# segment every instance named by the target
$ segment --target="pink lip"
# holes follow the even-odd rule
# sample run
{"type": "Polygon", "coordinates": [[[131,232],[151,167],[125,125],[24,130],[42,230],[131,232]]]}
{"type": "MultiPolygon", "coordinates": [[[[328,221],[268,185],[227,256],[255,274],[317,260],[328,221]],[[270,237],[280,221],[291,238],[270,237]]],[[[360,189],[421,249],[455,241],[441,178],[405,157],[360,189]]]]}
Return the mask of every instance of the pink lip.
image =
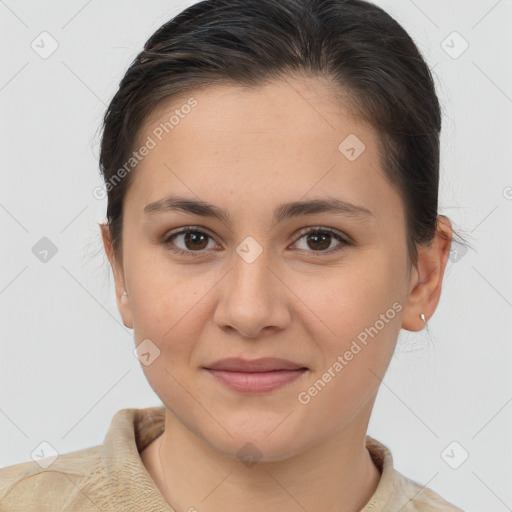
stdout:
{"type": "Polygon", "coordinates": [[[293,381],[308,370],[303,368],[292,370],[276,370],[265,372],[245,372],[211,369],[205,369],[223,384],[236,391],[247,393],[267,392],[279,388],[285,384],[293,381]]]}

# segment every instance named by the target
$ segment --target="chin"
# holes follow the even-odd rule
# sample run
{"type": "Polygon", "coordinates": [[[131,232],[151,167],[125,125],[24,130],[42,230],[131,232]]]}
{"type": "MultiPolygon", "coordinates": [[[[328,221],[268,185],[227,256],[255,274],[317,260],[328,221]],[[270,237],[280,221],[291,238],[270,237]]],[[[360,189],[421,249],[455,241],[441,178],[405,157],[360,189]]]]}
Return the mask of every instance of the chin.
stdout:
{"type": "Polygon", "coordinates": [[[257,462],[280,462],[289,459],[300,452],[296,445],[290,446],[289,441],[276,442],[270,443],[263,435],[261,439],[254,438],[249,440],[243,436],[233,438],[228,446],[213,446],[227,457],[228,457],[246,464],[249,468],[257,462]]]}
{"type": "Polygon", "coordinates": [[[281,419],[277,422],[273,421],[271,426],[258,424],[256,419],[247,430],[241,426],[226,427],[232,436],[224,435],[214,438],[206,439],[213,448],[227,457],[250,462],[246,465],[251,466],[251,461],[262,462],[277,462],[286,460],[298,454],[307,448],[306,444],[313,444],[312,440],[308,443],[298,437],[296,431],[291,432],[289,424],[287,429],[282,425],[275,429],[281,419]]]}

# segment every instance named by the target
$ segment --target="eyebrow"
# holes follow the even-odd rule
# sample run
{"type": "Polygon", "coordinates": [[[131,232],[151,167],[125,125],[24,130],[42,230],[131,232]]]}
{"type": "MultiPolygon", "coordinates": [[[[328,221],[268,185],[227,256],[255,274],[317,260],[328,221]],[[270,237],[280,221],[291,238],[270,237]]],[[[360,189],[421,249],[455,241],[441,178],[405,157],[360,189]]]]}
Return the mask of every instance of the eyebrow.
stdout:
{"type": "MultiPolygon", "coordinates": [[[[298,201],[286,203],[277,206],[273,215],[273,222],[277,223],[290,218],[323,213],[327,213],[340,214],[353,217],[364,218],[372,217],[375,215],[370,210],[362,206],[331,197],[323,199],[314,199],[307,201],[298,201]]],[[[144,214],[149,216],[160,213],[164,213],[177,211],[207,217],[215,218],[227,224],[231,224],[231,218],[228,212],[216,206],[201,200],[191,199],[180,196],[170,196],[149,204],[144,209],[144,214]]]]}

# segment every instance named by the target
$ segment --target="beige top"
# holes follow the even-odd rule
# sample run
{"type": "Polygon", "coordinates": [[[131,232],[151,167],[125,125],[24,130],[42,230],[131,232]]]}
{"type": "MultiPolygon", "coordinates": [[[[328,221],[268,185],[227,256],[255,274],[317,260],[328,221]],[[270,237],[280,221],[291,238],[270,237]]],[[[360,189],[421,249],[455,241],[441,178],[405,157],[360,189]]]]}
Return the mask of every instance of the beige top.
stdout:
{"type": "MultiPolygon", "coordinates": [[[[122,409],[115,414],[102,445],[92,447],[60,455],[45,469],[34,461],[21,463],[0,469],[0,511],[40,512],[61,510],[114,512],[127,511],[176,512],[166,501],[141,461],[140,452],[164,431],[165,413],[164,406],[141,409],[122,409]]],[[[404,512],[463,511],[444,500],[436,493],[407,478],[394,469],[392,456],[387,447],[367,435],[367,448],[382,474],[377,489],[361,512],[404,512]]]]}

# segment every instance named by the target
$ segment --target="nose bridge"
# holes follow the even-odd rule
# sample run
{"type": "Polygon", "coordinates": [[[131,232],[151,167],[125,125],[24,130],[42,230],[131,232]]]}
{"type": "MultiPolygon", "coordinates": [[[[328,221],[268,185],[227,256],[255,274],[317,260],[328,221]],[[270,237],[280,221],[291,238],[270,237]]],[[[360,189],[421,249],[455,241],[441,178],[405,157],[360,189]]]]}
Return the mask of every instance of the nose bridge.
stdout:
{"type": "Polygon", "coordinates": [[[231,291],[236,291],[243,294],[244,290],[256,297],[258,295],[271,295],[272,282],[270,284],[271,268],[270,253],[268,249],[264,247],[265,241],[262,237],[258,237],[258,240],[251,236],[247,236],[239,244],[236,248],[236,253],[233,258],[233,266],[232,279],[234,286],[231,291]]]}
{"type": "Polygon", "coordinates": [[[237,330],[245,336],[252,337],[257,336],[259,332],[267,327],[283,328],[289,319],[288,309],[283,292],[280,287],[284,286],[274,274],[268,252],[254,240],[245,240],[237,248],[233,260],[233,267],[224,283],[224,289],[215,314],[215,319],[219,326],[224,328],[231,327],[237,330]]]}

